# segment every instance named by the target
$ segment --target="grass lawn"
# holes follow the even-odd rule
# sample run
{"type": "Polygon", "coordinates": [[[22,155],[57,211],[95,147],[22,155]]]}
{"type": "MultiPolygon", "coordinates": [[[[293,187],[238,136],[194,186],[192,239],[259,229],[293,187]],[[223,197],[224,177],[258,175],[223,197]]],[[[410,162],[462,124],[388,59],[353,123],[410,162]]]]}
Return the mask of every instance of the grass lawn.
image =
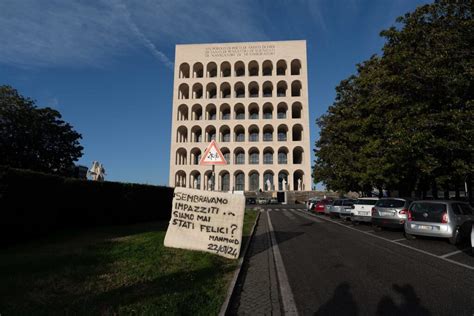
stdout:
{"type": "MultiPolygon", "coordinates": [[[[163,244],[168,222],[156,222],[124,226],[109,226],[78,231],[57,233],[47,238],[0,250],[0,315],[22,315],[85,314],[89,315],[136,314],[167,314],[216,315],[223,303],[228,285],[238,260],[231,260],[202,252],[165,248],[163,244]]],[[[244,223],[244,236],[248,235],[257,215],[255,211],[247,210],[244,223]]],[[[248,238],[243,237],[242,250],[248,238]]]]}

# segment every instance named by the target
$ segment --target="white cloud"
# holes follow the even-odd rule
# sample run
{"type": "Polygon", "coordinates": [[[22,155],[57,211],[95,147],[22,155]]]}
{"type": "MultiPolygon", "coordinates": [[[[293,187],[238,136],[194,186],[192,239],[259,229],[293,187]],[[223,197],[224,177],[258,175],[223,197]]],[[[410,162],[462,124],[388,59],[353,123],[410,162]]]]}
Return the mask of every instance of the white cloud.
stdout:
{"type": "Polygon", "coordinates": [[[25,67],[88,66],[102,66],[115,58],[141,47],[145,47],[161,62],[170,67],[173,63],[163,51],[171,51],[176,43],[216,41],[263,40],[267,38],[261,30],[260,22],[253,7],[253,2],[210,0],[206,1],[160,0],[155,1],[147,0],[136,1],[126,0],[69,1],[55,0],[40,1],[34,0],[1,0],[0,5],[0,63],[11,64],[25,67]]]}

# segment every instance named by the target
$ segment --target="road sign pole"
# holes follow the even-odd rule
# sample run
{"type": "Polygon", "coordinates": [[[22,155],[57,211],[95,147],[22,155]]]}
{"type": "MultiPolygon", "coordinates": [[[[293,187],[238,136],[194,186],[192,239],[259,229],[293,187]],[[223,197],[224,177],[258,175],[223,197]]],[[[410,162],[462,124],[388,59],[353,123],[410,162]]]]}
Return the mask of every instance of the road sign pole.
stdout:
{"type": "Polygon", "coordinates": [[[212,168],[212,191],[215,191],[215,166],[213,163],[212,168]]]}

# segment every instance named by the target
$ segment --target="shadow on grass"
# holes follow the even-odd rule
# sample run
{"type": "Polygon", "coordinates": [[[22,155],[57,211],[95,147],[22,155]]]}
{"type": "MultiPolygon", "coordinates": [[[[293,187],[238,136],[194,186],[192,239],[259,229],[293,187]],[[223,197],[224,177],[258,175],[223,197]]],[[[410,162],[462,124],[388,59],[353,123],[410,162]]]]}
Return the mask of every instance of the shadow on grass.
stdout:
{"type": "MultiPolygon", "coordinates": [[[[168,225],[167,221],[121,226],[112,226],[57,232],[46,238],[0,250],[0,312],[10,315],[25,314],[47,315],[54,314],[100,314],[104,315],[125,314],[217,314],[223,299],[229,277],[235,268],[235,262],[206,253],[167,248],[162,243],[168,225]]],[[[246,218],[246,231],[252,223],[251,218],[246,218]]],[[[242,245],[245,245],[249,237],[244,235],[242,245]]]]}
{"type": "Polygon", "coordinates": [[[214,285],[216,278],[231,271],[232,267],[217,269],[212,267],[183,272],[173,273],[151,280],[113,289],[97,294],[92,293],[84,297],[78,296],[68,298],[68,301],[76,302],[73,306],[64,305],[58,312],[69,314],[104,314],[131,313],[176,314],[214,314],[218,312],[212,306],[219,307],[220,297],[216,296],[214,291],[210,290],[214,285]]]}

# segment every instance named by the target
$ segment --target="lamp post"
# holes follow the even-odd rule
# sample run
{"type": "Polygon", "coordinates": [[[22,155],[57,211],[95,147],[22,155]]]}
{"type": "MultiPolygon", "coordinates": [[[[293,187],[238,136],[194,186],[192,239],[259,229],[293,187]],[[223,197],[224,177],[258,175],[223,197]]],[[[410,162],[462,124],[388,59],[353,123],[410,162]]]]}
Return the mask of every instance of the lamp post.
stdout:
{"type": "Polygon", "coordinates": [[[468,175],[467,174],[464,180],[465,188],[465,197],[468,197],[468,191],[467,178],[470,176],[468,175]]]}

